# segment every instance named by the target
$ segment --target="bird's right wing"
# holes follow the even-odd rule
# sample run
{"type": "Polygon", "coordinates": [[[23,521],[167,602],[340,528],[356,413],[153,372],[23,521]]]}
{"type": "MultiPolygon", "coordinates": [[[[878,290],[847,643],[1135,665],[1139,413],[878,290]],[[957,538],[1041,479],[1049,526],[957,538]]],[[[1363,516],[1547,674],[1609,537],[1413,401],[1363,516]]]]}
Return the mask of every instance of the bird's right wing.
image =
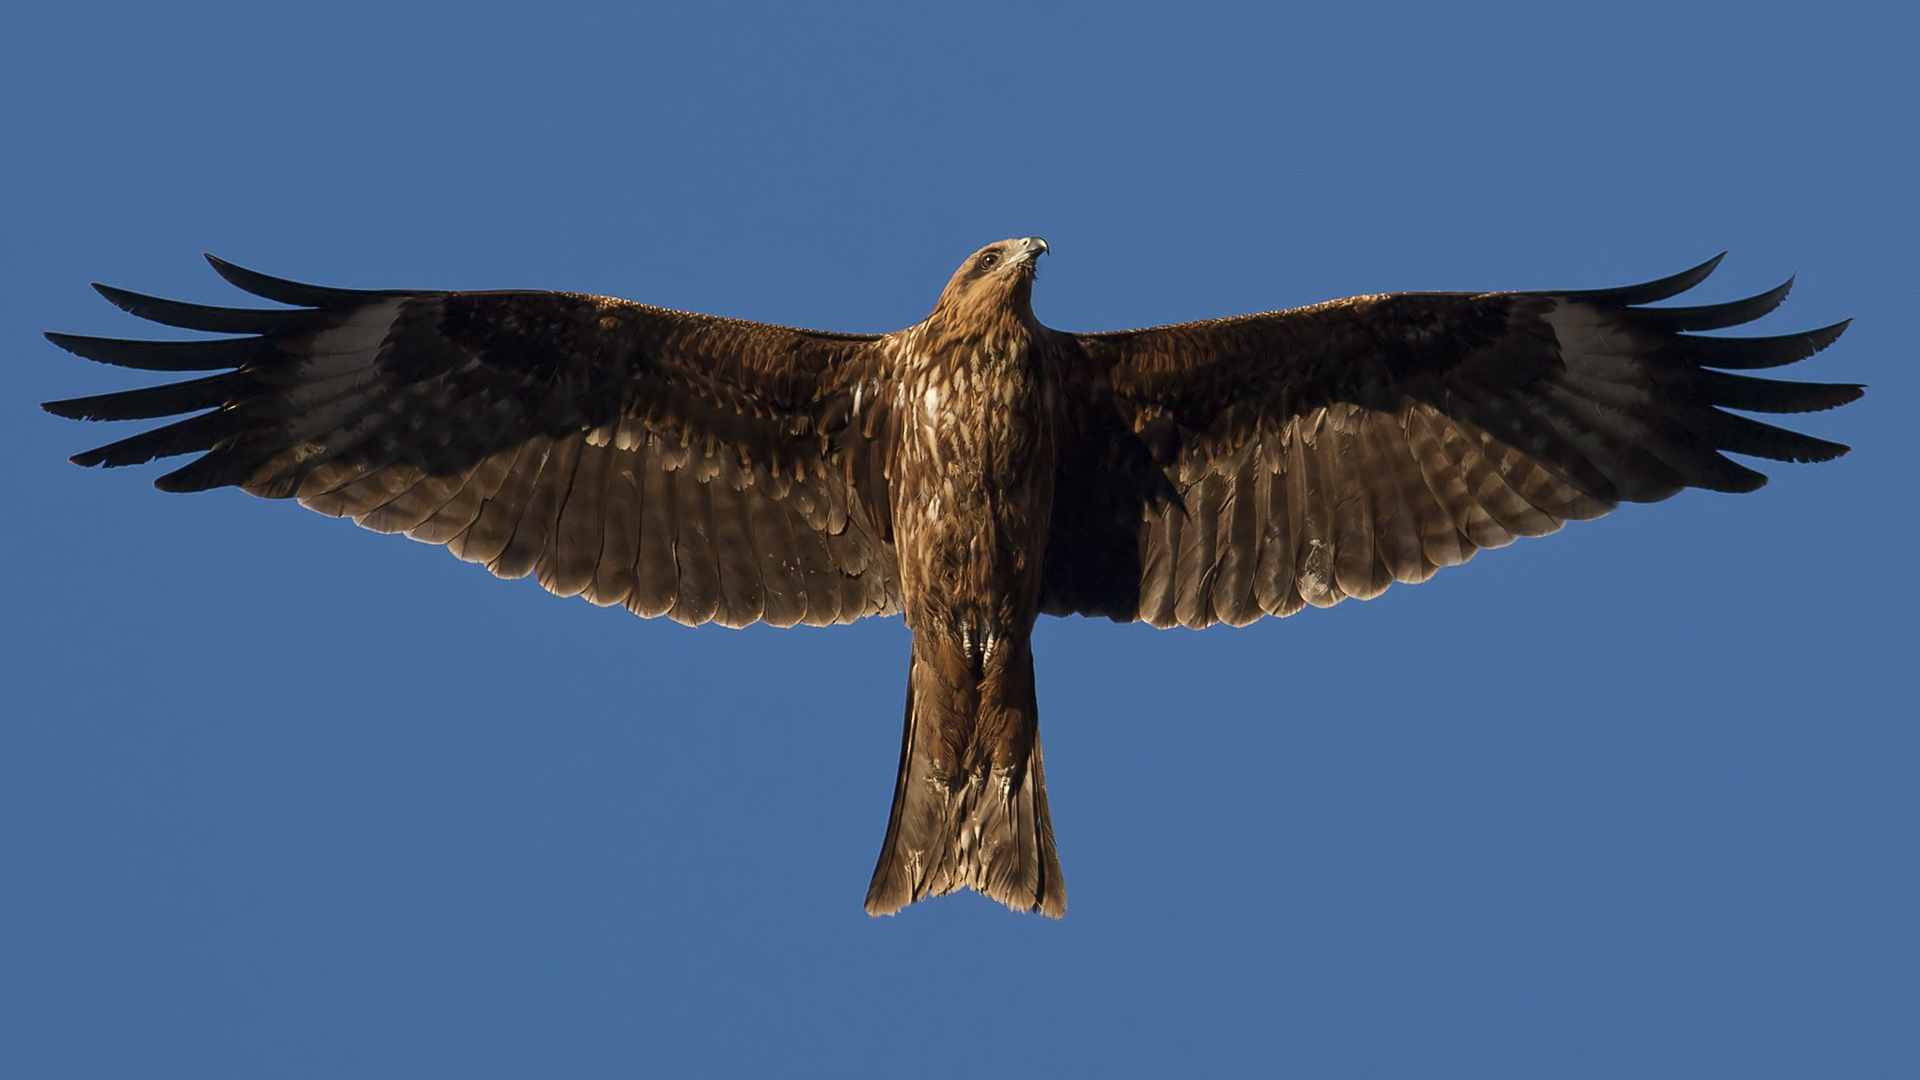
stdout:
{"type": "Polygon", "coordinates": [[[898,575],[886,522],[884,476],[863,438],[891,396],[879,391],[875,340],[716,318],[581,294],[366,291],[324,288],[271,278],[213,259],[216,270],[243,289],[294,308],[247,311],[179,303],[102,287],[103,296],[133,314],[170,326],[243,336],[183,343],[49,335],[55,344],[95,361],[144,370],[221,372],[185,382],[46,404],[53,414],[93,421],[189,417],[75,456],[76,464],[116,466],[200,451],[203,455],[155,482],[164,491],[193,491],[228,485],[438,545],[507,579],[534,573],[550,591],[688,623],[826,624],[899,610],[898,575]]]}

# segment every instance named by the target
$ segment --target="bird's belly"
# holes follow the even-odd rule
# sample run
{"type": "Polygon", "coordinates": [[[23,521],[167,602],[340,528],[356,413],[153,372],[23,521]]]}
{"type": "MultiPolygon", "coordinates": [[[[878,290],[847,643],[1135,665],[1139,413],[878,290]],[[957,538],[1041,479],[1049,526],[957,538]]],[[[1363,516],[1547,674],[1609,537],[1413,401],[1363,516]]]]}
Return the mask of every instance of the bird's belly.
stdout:
{"type": "Polygon", "coordinates": [[[895,540],[908,623],[917,631],[948,631],[960,637],[1025,635],[1037,613],[1041,571],[1052,504],[1055,452],[1049,394],[1025,379],[979,393],[946,385],[922,391],[911,422],[902,425],[893,478],[895,540]]]}

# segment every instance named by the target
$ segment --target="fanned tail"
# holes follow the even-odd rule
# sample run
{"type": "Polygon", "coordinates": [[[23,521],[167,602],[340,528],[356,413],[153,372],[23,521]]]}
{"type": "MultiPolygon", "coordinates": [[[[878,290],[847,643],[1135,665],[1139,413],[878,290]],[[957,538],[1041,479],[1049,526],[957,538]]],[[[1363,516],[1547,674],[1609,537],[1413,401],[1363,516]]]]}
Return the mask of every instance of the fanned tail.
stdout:
{"type": "Polygon", "coordinates": [[[1018,911],[1040,913],[1056,919],[1064,915],[1066,900],[1046,798],[1031,653],[1026,643],[1002,645],[1006,655],[991,658],[980,673],[959,649],[942,649],[916,641],[910,670],[901,758],[889,825],[864,907],[873,916],[892,914],[915,901],[969,887],[1018,911]]]}

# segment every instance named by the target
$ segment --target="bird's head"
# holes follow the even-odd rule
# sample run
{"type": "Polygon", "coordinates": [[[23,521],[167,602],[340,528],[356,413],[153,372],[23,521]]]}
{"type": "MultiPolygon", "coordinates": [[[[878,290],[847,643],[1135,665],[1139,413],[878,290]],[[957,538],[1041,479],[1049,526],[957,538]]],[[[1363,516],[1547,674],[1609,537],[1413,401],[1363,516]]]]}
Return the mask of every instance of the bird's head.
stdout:
{"type": "Polygon", "coordinates": [[[1049,250],[1046,241],[1038,236],[1003,240],[987,245],[969,257],[954,273],[942,295],[936,310],[979,315],[1010,311],[1024,318],[1030,316],[1031,286],[1036,275],[1038,258],[1049,250]]]}

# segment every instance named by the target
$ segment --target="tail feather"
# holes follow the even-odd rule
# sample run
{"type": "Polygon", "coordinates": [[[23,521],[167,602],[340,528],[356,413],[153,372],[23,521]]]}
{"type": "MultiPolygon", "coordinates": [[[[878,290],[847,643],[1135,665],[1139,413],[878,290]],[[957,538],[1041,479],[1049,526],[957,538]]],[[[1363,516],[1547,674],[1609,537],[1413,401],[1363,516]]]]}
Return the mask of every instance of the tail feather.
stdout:
{"type": "Polygon", "coordinates": [[[1047,804],[1030,651],[1023,646],[1003,666],[980,679],[943,679],[917,646],[910,671],[900,767],[886,837],[865,902],[870,915],[892,914],[920,899],[970,888],[1019,911],[1063,917],[1066,900],[1047,804]]]}

